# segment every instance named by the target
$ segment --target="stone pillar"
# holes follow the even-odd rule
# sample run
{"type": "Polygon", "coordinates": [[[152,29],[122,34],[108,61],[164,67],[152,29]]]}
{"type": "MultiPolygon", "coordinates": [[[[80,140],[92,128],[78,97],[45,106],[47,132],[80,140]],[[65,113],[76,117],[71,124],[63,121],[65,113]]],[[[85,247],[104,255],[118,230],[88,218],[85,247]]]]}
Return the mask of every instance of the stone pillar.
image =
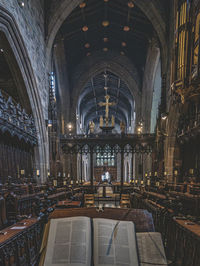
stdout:
{"type": "Polygon", "coordinates": [[[132,148],[132,152],[131,165],[131,182],[133,179],[133,169],[134,165],[133,161],[134,157],[134,152],[132,148]]]}
{"type": "Polygon", "coordinates": [[[55,64],[57,81],[58,89],[58,111],[60,119],[60,122],[61,126],[60,126],[62,134],[64,134],[66,129],[66,125],[69,121],[70,101],[70,93],[69,82],[67,72],[68,74],[65,53],[65,49],[63,40],[60,40],[55,44],[54,49],[54,60],[55,64]]]}
{"type": "Polygon", "coordinates": [[[121,148],[121,195],[123,193],[123,189],[124,177],[124,148],[121,148]]]}
{"type": "Polygon", "coordinates": [[[82,150],[80,154],[81,155],[80,160],[80,178],[82,184],[82,150]]]}
{"type": "Polygon", "coordinates": [[[90,147],[90,180],[91,188],[93,191],[93,147],[90,147]]]}

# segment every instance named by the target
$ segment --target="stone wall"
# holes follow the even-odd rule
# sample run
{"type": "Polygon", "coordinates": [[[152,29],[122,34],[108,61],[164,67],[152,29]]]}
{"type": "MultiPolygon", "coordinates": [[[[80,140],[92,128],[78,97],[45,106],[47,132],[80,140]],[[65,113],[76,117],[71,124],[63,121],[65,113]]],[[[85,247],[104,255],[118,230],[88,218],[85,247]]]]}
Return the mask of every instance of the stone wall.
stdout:
{"type": "Polygon", "coordinates": [[[11,13],[15,20],[23,40],[29,56],[29,58],[34,74],[40,96],[43,109],[45,117],[47,116],[48,104],[48,95],[45,72],[45,48],[44,25],[44,17],[43,0],[25,0],[25,7],[20,7],[17,0],[1,0],[0,5],[10,13],[11,13]]]}

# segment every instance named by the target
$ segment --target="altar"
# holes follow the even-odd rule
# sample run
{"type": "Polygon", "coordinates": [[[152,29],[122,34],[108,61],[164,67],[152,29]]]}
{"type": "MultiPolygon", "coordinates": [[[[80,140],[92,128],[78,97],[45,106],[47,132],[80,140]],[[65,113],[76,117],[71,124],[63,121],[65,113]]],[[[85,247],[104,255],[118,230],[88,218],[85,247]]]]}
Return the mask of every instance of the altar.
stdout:
{"type": "Polygon", "coordinates": [[[102,179],[102,175],[103,175],[107,172],[109,173],[110,177],[110,181],[113,182],[111,181],[116,181],[117,179],[117,167],[113,166],[95,166],[94,169],[94,176],[96,181],[99,182],[103,181],[102,179]]]}

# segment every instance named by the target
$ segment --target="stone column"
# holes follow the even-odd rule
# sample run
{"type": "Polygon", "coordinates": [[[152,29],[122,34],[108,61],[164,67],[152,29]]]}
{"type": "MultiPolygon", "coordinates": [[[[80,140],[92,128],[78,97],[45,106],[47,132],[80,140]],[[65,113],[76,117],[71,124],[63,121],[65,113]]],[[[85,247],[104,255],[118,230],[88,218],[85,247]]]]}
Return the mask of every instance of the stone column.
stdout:
{"type": "Polygon", "coordinates": [[[90,147],[90,180],[91,188],[93,191],[93,147],[90,147]]]}
{"type": "Polygon", "coordinates": [[[121,195],[123,193],[123,189],[124,177],[124,148],[121,148],[121,195]]]}
{"type": "Polygon", "coordinates": [[[70,93],[69,82],[67,72],[68,74],[67,68],[67,64],[66,62],[64,42],[63,40],[59,40],[54,46],[54,60],[55,64],[57,81],[58,91],[58,111],[60,119],[61,126],[60,126],[62,134],[64,134],[66,129],[66,125],[69,121],[70,103],[70,93]]]}
{"type": "Polygon", "coordinates": [[[80,160],[80,179],[82,184],[82,149],[80,155],[81,155],[80,160]]]}

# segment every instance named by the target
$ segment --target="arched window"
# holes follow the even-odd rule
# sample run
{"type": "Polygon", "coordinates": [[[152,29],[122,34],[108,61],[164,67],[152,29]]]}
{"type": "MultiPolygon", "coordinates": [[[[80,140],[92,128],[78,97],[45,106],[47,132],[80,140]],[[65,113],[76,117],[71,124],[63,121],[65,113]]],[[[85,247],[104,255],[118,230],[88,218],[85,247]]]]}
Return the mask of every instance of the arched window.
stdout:
{"type": "Polygon", "coordinates": [[[108,146],[107,146],[103,149],[98,148],[96,159],[96,165],[99,166],[115,166],[115,154],[113,150],[108,146]]]}

